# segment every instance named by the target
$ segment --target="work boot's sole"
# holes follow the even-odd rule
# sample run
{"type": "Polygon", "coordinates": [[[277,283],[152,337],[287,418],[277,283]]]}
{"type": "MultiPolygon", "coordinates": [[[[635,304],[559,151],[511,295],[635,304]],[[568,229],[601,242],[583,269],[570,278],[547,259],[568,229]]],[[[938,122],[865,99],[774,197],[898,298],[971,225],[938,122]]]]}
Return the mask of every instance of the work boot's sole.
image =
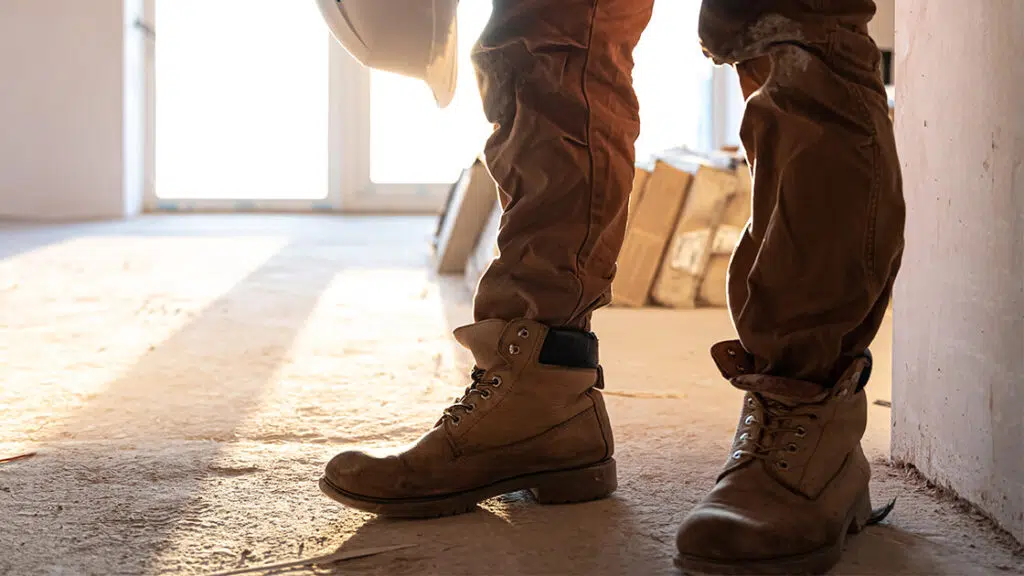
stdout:
{"type": "Polygon", "coordinates": [[[478,503],[493,497],[518,491],[529,490],[539,503],[548,505],[577,503],[601,499],[611,494],[617,487],[616,465],[614,459],[609,459],[586,467],[537,473],[510,478],[468,491],[424,498],[386,499],[368,497],[348,492],[334,485],[325,477],[320,479],[319,486],[328,497],[349,507],[386,517],[411,519],[441,517],[469,512],[475,509],[478,503]]]}
{"type": "Polygon", "coordinates": [[[731,562],[685,555],[676,556],[675,564],[685,574],[695,576],[702,575],[814,575],[825,574],[839,562],[847,534],[855,534],[861,532],[872,517],[872,511],[869,492],[865,491],[848,513],[844,526],[833,543],[812,552],[796,556],[758,560],[747,560],[731,562]]]}

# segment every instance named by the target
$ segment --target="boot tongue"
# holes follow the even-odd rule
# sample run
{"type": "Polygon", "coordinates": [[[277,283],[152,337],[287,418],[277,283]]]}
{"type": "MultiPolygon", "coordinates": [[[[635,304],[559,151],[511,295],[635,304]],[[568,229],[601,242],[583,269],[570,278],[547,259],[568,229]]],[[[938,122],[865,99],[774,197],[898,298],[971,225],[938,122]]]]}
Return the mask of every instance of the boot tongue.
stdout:
{"type": "Polygon", "coordinates": [[[471,352],[478,367],[484,370],[488,370],[502,366],[506,363],[499,353],[499,342],[508,324],[502,320],[488,320],[459,328],[454,331],[454,337],[459,343],[471,352]]]}

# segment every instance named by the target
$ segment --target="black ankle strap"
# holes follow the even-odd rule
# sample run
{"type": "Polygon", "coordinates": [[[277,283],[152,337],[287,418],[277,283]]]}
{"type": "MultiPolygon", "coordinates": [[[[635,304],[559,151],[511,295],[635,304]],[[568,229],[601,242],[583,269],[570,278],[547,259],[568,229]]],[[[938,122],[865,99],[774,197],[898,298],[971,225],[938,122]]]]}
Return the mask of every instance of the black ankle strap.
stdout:
{"type": "Polygon", "coordinates": [[[595,369],[599,366],[598,353],[598,341],[594,333],[568,329],[550,329],[540,352],[539,361],[542,364],[559,366],[571,368],[588,368],[595,369]]]}
{"type": "Polygon", "coordinates": [[[867,360],[866,365],[861,374],[857,389],[858,392],[866,387],[871,375],[873,366],[873,357],[869,349],[865,349],[864,354],[864,358],[867,360]]]}

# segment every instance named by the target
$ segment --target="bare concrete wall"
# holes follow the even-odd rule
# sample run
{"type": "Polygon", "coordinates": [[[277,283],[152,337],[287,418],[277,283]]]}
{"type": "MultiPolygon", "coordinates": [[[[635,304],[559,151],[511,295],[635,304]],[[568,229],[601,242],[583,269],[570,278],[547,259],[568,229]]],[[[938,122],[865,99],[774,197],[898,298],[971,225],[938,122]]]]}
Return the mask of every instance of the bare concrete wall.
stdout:
{"type": "Polygon", "coordinates": [[[915,464],[924,474],[950,487],[992,515],[1018,538],[1024,540],[1024,239],[1024,68],[1017,63],[1024,46],[1024,3],[1019,0],[987,0],[980,2],[900,0],[896,8],[896,52],[899,96],[896,125],[903,166],[908,207],[907,251],[895,298],[893,457],[915,464]]]}
{"type": "MultiPolygon", "coordinates": [[[[33,219],[80,219],[117,217],[138,212],[142,192],[140,132],[144,118],[138,114],[144,94],[139,85],[141,40],[134,28],[134,13],[125,10],[124,0],[49,3],[36,0],[0,0],[0,197],[0,216],[33,219]]],[[[137,11],[137,0],[129,0],[131,11],[137,11]]]]}

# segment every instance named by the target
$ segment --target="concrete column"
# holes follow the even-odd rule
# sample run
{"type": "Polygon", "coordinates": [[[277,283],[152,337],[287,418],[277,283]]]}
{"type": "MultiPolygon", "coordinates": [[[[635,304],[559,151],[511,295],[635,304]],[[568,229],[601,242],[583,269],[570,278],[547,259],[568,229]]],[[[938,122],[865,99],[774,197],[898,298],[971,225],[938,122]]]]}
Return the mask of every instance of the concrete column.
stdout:
{"type": "Polygon", "coordinates": [[[895,316],[892,441],[894,459],[915,464],[924,474],[979,506],[1018,538],[1024,540],[1024,164],[1024,68],[1018,63],[1024,47],[1024,2],[1017,0],[954,1],[900,0],[896,3],[897,129],[908,205],[907,250],[895,297],[895,316]]]}
{"type": "Polygon", "coordinates": [[[91,0],[84,2],[41,2],[37,0],[0,0],[0,131],[0,216],[38,220],[116,218],[139,212],[143,190],[144,67],[142,34],[133,25],[142,7],[140,0],[91,0]]]}

